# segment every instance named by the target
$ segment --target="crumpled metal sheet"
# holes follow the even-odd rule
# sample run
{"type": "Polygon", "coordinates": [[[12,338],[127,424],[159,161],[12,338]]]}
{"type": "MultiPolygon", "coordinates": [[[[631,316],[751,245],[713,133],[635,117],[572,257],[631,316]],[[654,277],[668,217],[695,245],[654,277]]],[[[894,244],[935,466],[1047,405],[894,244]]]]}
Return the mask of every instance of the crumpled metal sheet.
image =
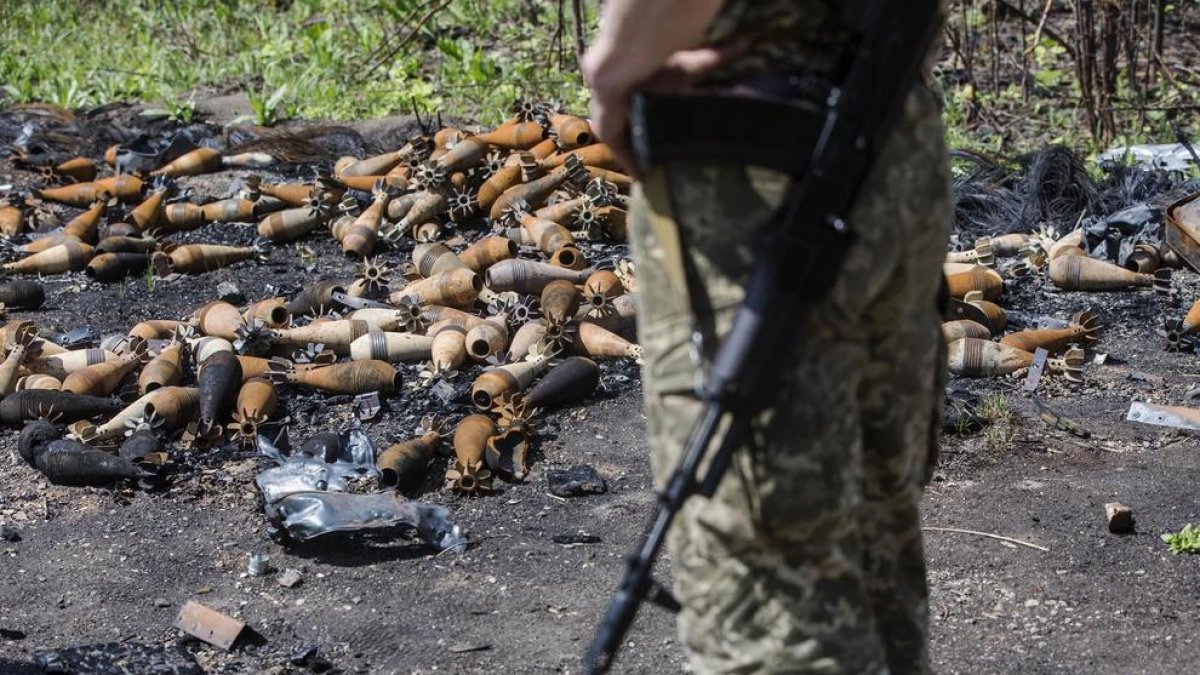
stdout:
{"type": "Polygon", "coordinates": [[[1194,159],[1185,145],[1177,143],[1175,144],[1152,144],[1118,147],[1108,150],[1096,156],[1096,163],[1101,166],[1107,166],[1125,164],[1129,162],[1139,165],[1148,166],[1167,171],[1186,171],[1194,163],[1194,159]]]}
{"type": "Polygon", "coordinates": [[[1157,245],[1162,244],[1164,235],[1163,220],[1163,210],[1140,204],[1125,209],[1105,217],[1092,217],[1083,221],[1083,245],[1089,257],[1107,260],[1124,266],[1137,244],[1142,243],[1157,245]]]}
{"type": "Polygon", "coordinates": [[[333,492],[308,492],[291,494],[275,505],[275,513],[280,525],[296,540],[303,541],[334,532],[359,532],[397,528],[415,530],[423,540],[441,550],[451,548],[458,552],[465,550],[467,539],[461,528],[450,521],[448,508],[442,506],[410,501],[395,492],[364,494],[353,494],[333,492]]]}
{"type": "Polygon", "coordinates": [[[293,493],[321,491],[343,492],[347,490],[348,481],[379,474],[376,465],[376,449],[362,429],[354,428],[339,436],[338,448],[329,453],[331,460],[298,453],[290,456],[284,456],[271,440],[260,434],[257,445],[261,453],[277,462],[278,466],[263,471],[254,480],[265,498],[267,515],[272,518],[273,505],[293,493]]]}

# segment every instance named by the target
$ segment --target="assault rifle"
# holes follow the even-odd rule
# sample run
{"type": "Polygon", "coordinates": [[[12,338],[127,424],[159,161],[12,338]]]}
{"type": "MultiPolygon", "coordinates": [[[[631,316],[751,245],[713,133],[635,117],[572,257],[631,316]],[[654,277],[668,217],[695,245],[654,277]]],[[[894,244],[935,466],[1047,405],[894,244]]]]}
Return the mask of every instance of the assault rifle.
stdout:
{"type": "Polygon", "coordinates": [[[705,405],[686,446],[682,461],[661,493],[647,536],[629,561],[628,571],[612,599],[585,658],[584,673],[607,673],[644,599],[676,612],[681,607],[669,591],[652,579],[652,568],[674,518],[686,500],[695,495],[711,498],[761,406],[753,393],[772,390],[763,354],[788,353],[785,336],[834,285],[854,233],[845,219],[916,81],[942,21],[939,0],[842,0],[843,19],[859,39],[841,83],[831,88],[824,107],[732,96],[635,96],[631,119],[631,141],[639,162],[644,168],[668,161],[729,160],[776,169],[792,175],[784,200],[772,220],[760,233],[754,266],[730,330],[720,344],[699,394],[705,405]],[[741,124],[714,124],[714,117],[723,115],[741,124]],[[802,121],[811,118],[816,108],[816,123],[805,126],[802,121]]]}

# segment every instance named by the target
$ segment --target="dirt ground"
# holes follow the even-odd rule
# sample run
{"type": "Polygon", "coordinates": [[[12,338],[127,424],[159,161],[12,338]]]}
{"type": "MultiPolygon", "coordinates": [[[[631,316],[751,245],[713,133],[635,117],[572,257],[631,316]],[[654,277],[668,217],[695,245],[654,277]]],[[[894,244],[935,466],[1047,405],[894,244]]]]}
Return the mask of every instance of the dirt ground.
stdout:
{"type": "MultiPolygon", "coordinates": [[[[15,430],[0,432],[0,524],[14,529],[20,540],[0,542],[0,673],[36,673],[35,652],[93,643],[179,645],[210,673],[321,672],[326,664],[294,665],[293,656],[314,645],[333,668],[352,673],[578,672],[579,660],[646,518],[652,500],[639,386],[631,363],[610,363],[610,388],[585,404],[545,417],[530,477],[479,500],[456,497],[439,491],[441,464],[413,497],[449,506],[474,543],[464,555],[436,554],[420,543],[341,538],[284,548],[269,541],[253,479],[268,461],[235,448],[182,458],[167,490],[147,493],[52,486],[15,453],[15,430]],[[182,635],[170,625],[186,601],[197,600],[246,621],[261,637],[224,652],[182,635]],[[608,493],[566,500],[549,495],[547,472],[580,464],[593,465],[608,481],[608,493]],[[266,552],[274,572],[262,577],[246,576],[246,557],[266,552]],[[290,589],[277,583],[288,567],[302,571],[302,582],[290,589]],[[593,543],[560,543],[591,534],[593,543]]],[[[1087,365],[1085,385],[1071,389],[1047,376],[1040,394],[1055,409],[1092,433],[1085,439],[1048,427],[1014,380],[954,381],[951,385],[1005,397],[1014,415],[1001,432],[946,437],[940,467],[925,500],[925,525],[994,533],[1044,547],[1045,551],[974,535],[931,530],[926,536],[931,594],[932,650],[937,673],[1153,673],[1191,670],[1197,611],[1189,593],[1200,578],[1197,557],[1171,556],[1158,535],[1197,520],[1197,444],[1192,436],[1124,421],[1132,399],[1182,405],[1199,372],[1195,356],[1163,352],[1159,315],[1182,312],[1150,293],[1059,294],[1028,280],[1010,291],[1005,307],[1035,315],[1067,316],[1091,307],[1106,329],[1094,352],[1109,355],[1104,365],[1087,365]],[[1103,504],[1117,499],[1133,506],[1137,533],[1117,536],[1107,532],[1103,504]]],[[[160,283],[95,284],[76,274],[46,279],[47,307],[13,316],[34,319],[47,333],[88,325],[102,333],[122,332],[141,319],[181,316],[216,296],[217,283],[234,281],[250,299],[293,293],[309,280],[351,276],[354,269],[326,236],[274,248],[266,264],[242,263],[216,273],[160,283]]],[[[669,614],[645,607],[619,661],[619,673],[687,672],[669,614]]],[[[344,428],[350,418],[350,400],[295,394],[288,399],[294,441],[319,430],[344,428]]],[[[379,446],[406,437],[429,406],[424,395],[405,392],[366,430],[379,446]]],[[[180,240],[250,241],[250,231],[212,225],[180,240]]],[[[1176,274],[1177,286],[1195,288],[1196,275],[1176,274]]]]}

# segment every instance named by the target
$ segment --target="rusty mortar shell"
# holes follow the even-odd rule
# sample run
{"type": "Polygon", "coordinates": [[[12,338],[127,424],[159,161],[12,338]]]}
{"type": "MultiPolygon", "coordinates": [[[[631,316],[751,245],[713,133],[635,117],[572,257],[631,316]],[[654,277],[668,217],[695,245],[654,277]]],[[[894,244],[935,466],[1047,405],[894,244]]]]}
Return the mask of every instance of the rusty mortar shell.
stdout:
{"type": "Polygon", "coordinates": [[[131,252],[123,253],[104,253],[97,255],[90,260],[84,271],[89,278],[102,282],[114,282],[130,276],[141,275],[150,265],[150,254],[131,252]]]}
{"type": "Polygon", "coordinates": [[[0,234],[10,237],[16,236],[25,230],[26,218],[25,210],[23,204],[10,201],[0,201],[0,234]]]}
{"type": "Polygon", "coordinates": [[[15,389],[16,391],[35,390],[51,390],[56,391],[61,390],[61,381],[49,375],[41,374],[31,374],[18,379],[15,389]]]}
{"type": "Polygon", "coordinates": [[[217,149],[200,147],[185,153],[164,166],[150,172],[150,176],[166,176],[171,177],[192,176],[216,172],[222,169],[221,154],[217,149]]]}
{"type": "Polygon", "coordinates": [[[433,339],[431,346],[431,362],[436,372],[444,372],[457,370],[465,361],[467,357],[466,344],[465,340],[467,329],[453,323],[445,322],[431,327],[429,333],[433,339]]]}
{"type": "Polygon", "coordinates": [[[508,190],[519,184],[523,180],[522,167],[517,163],[516,165],[506,166],[497,171],[489,177],[480,185],[477,195],[477,201],[479,209],[488,212],[498,199],[508,190]]]}
{"type": "Polygon", "coordinates": [[[386,174],[413,155],[413,148],[410,144],[397,150],[359,160],[352,157],[342,157],[334,164],[334,176],[339,179],[350,177],[377,176],[386,174]]]}
{"type": "Polygon", "coordinates": [[[323,210],[312,206],[295,207],[269,214],[258,223],[257,228],[258,235],[269,239],[274,242],[285,242],[301,238],[324,223],[326,214],[323,210]]]}
{"type": "Polygon", "coordinates": [[[347,289],[345,285],[336,281],[324,281],[307,287],[295,296],[286,306],[293,317],[313,313],[326,311],[334,306],[333,293],[346,293],[347,289]]]}
{"type": "Polygon", "coordinates": [[[540,294],[549,283],[556,280],[564,280],[576,284],[584,284],[591,274],[591,270],[573,270],[543,263],[519,259],[502,261],[488,268],[485,273],[486,284],[491,290],[499,292],[510,291],[527,294],[540,294]]]}
{"type": "Polygon", "coordinates": [[[238,355],[238,359],[241,365],[243,374],[243,382],[256,377],[268,377],[270,359],[256,356],[244,355],[238,355]]]}
{"type": "Polygon", "coordinates": [[[74,371],[62,380],[61,390],[73,393],[100,396],[106,396],[114,392],[121,383],[133,370],[146,361],[146,343],[141,340],[133,340],[126,352],[114,360],[108,360],[74,371]]]}
{"type": "Polygon", "coordinates": [[[545,355],[490,368],[486,370],[476,378],[471,387],[471,401],[476,408],[483,411],[491,410],[505,397],[522,392],[530,385],[535,378],[546,370],[550,361],[545,355]]]}
{"type": "Polygon", "coordinates": [[[969,263],[991,268],[995,267],[995,257],[991,248],[990,239],[984,238],[977,241],[974,248],[961,251],[954,251],[947,254],[946,261],[958,263],[969,263]]]}
{"type": "MultiPolygon", "coordinates": [[[[14,320],[0,324],[0,341],[5,345],[11,345],[21,341],[23,333],[31,332],[36,335],[38,328],[34,322],[27,320],[14,320]]],[[[51,342],[38,339],[32,344],[36,344],[41,355],[66,352],[67,350],[51,342]]]]}
{"type": "Polygon", "coordinates": [[[117,354],[108,350],[96,348],[65,351],[48,356],[43,354],[33,359],[27,358],[25,362],[26,369],[31,372],[49,374],[61,380],[65,380],[71,373],[102,362],[119,358],[117,354]]]}
{"type": "Polygon", "coordinates": [[[532,347],[545,338],[547,331],[547,324],[542,319],[533,319],[523,324],[513,336],[507,354],[507,361],[512,362],[523,359],[529,354],[532,347]]]}
{"type": "Polygon", "coordinates": [[[991,249],[992,253],[995,257],[1015,257],[1023,254],[1032,243],[1032,238],[1029,234],[1014,233],[999,236],[983,238],[975,243],[978,248],[980,242],[986,240],[991,249]]]}
{"type": "Polygon", "coordinates": [[[88,445],[107,444],[122,437],[127,426],[139,419],[159,418],[163,420],[163,427],[167,429],[177,429],[183,426],[195,416],[199,401],[199,390],[195,388],[170,386],[157,389],[141,397],[123,409],[107,422],[97,426],[84,422],[72,426],[72,430],[81,441],[88,445]]]}
{"type": "Polygon", "coordinates": [[[120,144],[114,144],[107,147],[104,153],[104,162],[114,169],[116,165],[117,153],[120,148],[120,144]]]}
{"type": "Polygon", "coordinates": [[[269,377],[274,384],[286,383],[303,385],[333,394],[351,394],[355,395],[376,391],[384,395],[391,395],[398,391],[402,383],[401,375],[390,363],[377,360],[354,361],[303,369],[285,361],[272,360],[269,366],[269,377]]]}
{"type": "Polygon", "coordinates": [[[556,138],[560,147],[569,150],[589,145],[595,142],[596,138],[588,121],[576,116],[564,114],[552,114],[549,118],[551,136],[556,138]]]}
{"type": "Polygon", "coordinates": [[[1008,335],[1001,339],[1001,343],[1032,353],[1039,348],[1044,348],[1052,354],[1065,350],[1068,345],[1075,344],[1090,346],[1099,340],[1100,325],[1096,317],[1089,311],[1081,311],[1074,315],[1069,327],[1058,329],[1036,329],[1019,331],[1008,335]]]}
{"type": "Polygon", "coordinates": [[[235,404],[243,379],[240,362],[234,353],[221,351],[213,354],[202,362],[197,374],[197,384],[199,391],[199,419],[190,423],[185,431],[184,440],[192,448],[202,448],[220,444],[224,440],[225,420],[235,404]]]}
{"type": "Polygon", "coordinates": [[[243,321],[248,325],[256,320],[269,328],[283,328],[289,326],[291,322],[291,314],[288,310],[286,302],[283,298],[276,297],[262,300],[252,304],[242,313],[243,321]]]}
{"type": "Polygon", "coordinates": [[[518,481],[523,480],[529,473],[528,459],[532,429],[524,419],[518,419],[488,438],[485,448],[485,462],[492,472],[518,481]]]}
{"type": "Polygon", "coordinates": [[[451,323],[459,326],[467,330],[483,322],[483,318],[455,308],[436,305],[429,305],[421,308],[421,319],[431,326],[427,334],[432,334],[436,324],[442,324],[451,323]]]}
{"type": "Polygon", "coordinates": [[[224,268],[241,261],[261,257],[265,254],[260,248],[228,246],[205,244],[185,244],[187,245],[165,247],[163,254],[154,256],[152,261],[158,274],[162,277],[172,273],[187,274],[200,274],[224,268]]]}
{"type": "Polygon", "coordinates": [[[565,225],[569,224],[582,207],[590,203],[590,198],[586,195],[576,196],[557,201],[551,200],[551,202],[533,212],[536,217],[565,225]]]}
{"type": "Polygon", "coordinates": [[[273,343],[303,346],[310,344],[323,344],[340,355],[348,354],[352,343],[359,338],[371,332],[373,327],[365,321],[350,319],[313,322],[308,325],[282,329],[273,329],[268,332],[273,343]]]}
{"type": "Polygon", "coordinates": [[[431,358],[434,337],[418,335],[411,333],[385,332],[372,332],[358,338],[351,343],[349,349],[350,358],[355,361],[372,359],[393,362],[423,361],[431,358]]]}
{"type": "Polygon", "coordinates": [[[945,344],[949,344],[959,339],[968,337],[982,339],[989,339],[992,333],[988,327],[975,321],[964,319],[959,320],[949,321],[942,323],[942,333],[945,344]]]}
{"type": "Polygon", "coordinates": [[[213,336],[232,341],[238,339],[238,330],[243,329],[246,325],[241,313],[234,305],[224,301],[214,301],[204,305],[195,311],[191,322],[202,335],[213,336]]]}
{"type": "Polygon", "coordinates": [[[372,331],[389,332],[404,332],[411,318],[411,314],[400,310],[374,307],[368,307],[351,312],[345,317],[348,319],[359,320],[367,323],[372,331]]]}
{"type": "Polygon", "coordinates": [[[68,178],[76,182],[86,182],[93,181],[97,174],[98,168],[94,162],[90,159],[85,157],[75,157],[54,165],[51,169],[52,174],[57,177],[68,178]]]}
{"type": "Polygon", "coordinates": [[[547,283],[541,292],[540,299],[541,312],[549,320],[560,324],[575,317],[582,301],[582,297],[577,287],[572,281],[558,279],[547,283]]]}
{"type": "Polygon", "coordinates": [[[405,217],[412,207],[423,193],[416,193],[414,192],[401,195],[390,200],[386,208],[386,219],[392,221],[398,221],[405,217]]]}
{"type": "Polygon", "coordinates": [[[0,270],[8,274],[57,274],[82,271],[93,256],[93,247],[85,243],[74,241],[53,246],[43,251],[31,255],[14,262],[0,266],[0,270]]]}
{"type": "Polygon", "coordinates": [[[1170,271],[1165,269],[1157,270],[1153,275],[1135,273],[1108,262],[1081,256],[1061,256],[1050,263],[1048,275],[1055,286],[1068,291],[1099,291],[1118,290],[1133,287],[1151,287],[1158,293],[1163,294],[1170,293],[1170,271]]]}
{"type": "Polygon", "coordinates": [[[244,380],[239,390],[231,423],[227,427],[234,435],[247,442],[252,442],[256,439],[259,426],[268,421],[277,409],[278,401],[274,387],[269,380],[263,377],[253,377],[244,380]]]}
{"type": "Polygon", "coordinates": [[[585,166],[595,167],[615,171],[622,171],[623,169],[618,162],[610,146],[603,143],[595,143],[571,151],[546,157],[540,164],[544,169],[552,169],[562,165],[566,160],[568,156],[574,156],[585,166]]]}
{"type": "Polygon", "coordinates": [[[158,230],[172,232],[194,230],[203,226],[205,222],[203,209],[198,205],[188,202],[175,202],[166,205],[159,223],[158,230]]]}
{"type": "Polygon", "coordinates": [[[1071,348],[1060,358],[1047,360],[1046,366],[1049,371],[1063,375],[1066,381],[1078,384],[1083,382],[1083,369],[1085,361],[1085,353],[1083,349],[1077,348],[1071,348]]]}
{"type": "Polygon", "coordinates": [[[468,269],[454,269],[412,283],[400,290],[389,294],[389,302],[396,304],[408,298],[422,305],[443,305],[455,307],[470,307],[483,289],[483,283],[478,274],[468,269]]]}
{"type": "Polygon", "coordinates": [[[575,246],[575,241],[573,236],[567,228],[553,221],[541,219],[528,214],[520,215],[519,221],[521,226],[525,231],[530,240],[534,241],[539,250],[547,254],[552,254],[565,246],[575,246]]]}
{"type": "Polygon", "coordinates": [[[183,343],[173,342],[165,347],[144,366],[138,377],[138,392],[143,395],[161,387],[179,385],[183,381],[185,357],[183,343]]]}
{"type": "Polygon", "coordinates": [[[471,268],[457,256],[446,245],[439,243],[426,243],[416,245],[413,250],[412,257],[413,264],[422,277],[428,278],[441,273],[459,269],[471,270],[471,268]]]}
{"type": "Polygon", "coordinates": [[[233,222],[242,223],[253,221],[260,212],[258,202],[240,197],[235,197],[207,203],[201,206],[202,219],[207,223],[229,223],[233,222]]]}
{"type": "Polygon", "coordinates": [[[136,225],[124,222],[117,222],[113,223],[108,223],[100,232],[101,239],[113,237],[121,238],[136,237],[140,236],[141,232],[136,225]]]}
{"type": "Polygon", "coordinates": [[[377,467],[381,473],[381,482],[383,486],[404,490],[414,489],[420,484],[431,460],[435,457],[441,442],[441,435],[436,432],[430,432],[418,438],[392,445],[381,453],[377,459],[377,467]]]}
{"type": "Polygon", "coordinates": [[[156,319],[141,322],[132,327],[126,335],[131,338],[139,337],[145,340],[167,339],[178,331],[187,327],[187,323],[181,321],[156,319]]]}
{"type": "Polygon", "coordinates": [[[379,191],[370,206],[357,216],[353,222],[344,233],[341,241],[343,253],[349,257],[365,258],[371,254],[377,244],[380,229],[389,199],[388,193],[384,191],[379,191]]]}
{"type": "Polygon", "coordinates": [[[120,446],[118,453],[121,458],[137,463],[151,461],[156,456],[165,456],[161,444],[152,430],[148,428],[140,428],[129,433],[120,446]]]}
{"type": "Polygon", "coordinates": [[[440,129],[434,134],[432,153],[436,155],[442,154],[451,146],[457,143],[467,136],[465,132],[455,127],[448,126],[440,129]]]}
{"type": "Polygon", "coordinates": [[[45,236],[35,239],[25,244],[14,246],[13,250],[19,253],[30,254],[41,252],[53,247],[72,242],[78,242],[82,241],[76,236],[63,231],[63,229],[45,236]]]}
{"type": "Polygon", "coordinates": [[[982,292],[985,300],[995,300],[999,298],[1003,290],[1003,279],[996,271],[980,266],[974,266],[967,270],[946,274],[946,280],[951,297],[962,299],[968,292],[977,291],[982,292]]]}
{"type": "Polygon", "coordinates": [[[614,205],[600,207],[596,209],[596,218],[601,224],[604,233],[612,242],[628,242],[628,212],[624,209],[614,205]]]}
{"type": "Polygon", "coordinates": [[[491,266],[501,261],[516,258],[518,254],[518,247],[516,243],[506,237],[496,236],[489,236],[481,239],[472,244],[458,255],[459,259],[470,269],[478,273],[482,273],[491,266]]]}
{"type": "Polygon", "coordinates": [[[465,339],[468,354],[477,361],[483,361],[494,355],[503,353],[507,348],[509,336],[505,317],[502,315],[485,321],[468,330],[465,339]]]}
{"type": "Polygon", "coordinates": [[[1161,259],[1158,248],[1153,245],[1144,243],[1135,245],[1124,266],[1128,270],[1144,274],[1151,274],[1161,266],[1161,259]]]}
{"type": "Polygon", "coordinates": [[[1064,255],[1078,255],[1077,251],[1082,251],[1082,229],[1076,229],[1052,243],[1047,253],[1050,261],[1056,260],[1064,255]]]}
{"type": "Polygon", "coordinates": [[[31,280],[15,279],[0,284],[0,304],[11,309],[37,309],[43,305],[45,298],[44,287],[38,282],[31,280]]]}
{"type": "Polygon", "coordinates": [[[493,131],[474,137],[481,141],[507,150],[528,150],[547,138],[547,130],[539,122],[524,122],[511,125],[497,127],[493,131]]]}
{"type": "Polygon", "coordinates": [[[34,342],[37,337],[36,328],[31,324],[27,323],[20,326],[13,335],[11,340],[4,341],[9,350],[0,366],[0,396],[7,396],[15,391],[21,366],[32,351],[35,351],[34,342]]]}
{"type": "Polygon", "coordinates": [[[223,351],[228,352],[234,352],[234,348],[231,342],[225,338],[213,336],[206,336],[204,337],[187,339],[186,343],[188,346],[187,353],[191,355],[194,364],[198,364],[203,362],[214,353],[223,351]]]}
{"type": "Polygon", "coordinates": [[[157,249],[157,241],[151,238],[145,238],[126,236],[114,236],[110,235],[101,240],[94,248],[95,254],[110,253],[151,253],[157,249]]]}
{"type": "Polygon", "coordinates": [[[600,384],[600,371],[598,365],[589,358],[578,356],[571,356],[551,368],[545,375],[524,397],[524,402],[532,408],[541,409],[549,409],[571,404],[582,400],[592,395],[600,384]]]}
{"type": "Polygon", "coordinates": [[[453,442],[455,457],[455,464],[446,474],[448,488],[457,491],[469,494],[475,494],[491,491],[492,474],[484,465],[484,457],[487,440],[497,431],[494,422],[487,415],[475,414],[463,418],[456,427],[453,442]]]}
{"type": "Polygon", "coordinates": [[[572,270],[582,270],[589,267],[589,262],[579,249],[573,245],[569,245],[558,249],[552,254],[549,260],[550,265],[572,270]]]}
{"type": "Polygon", "coordinates": [[[258,193],[278,200],[291,207],[299,207],[309,205],[313,196],[313,185],[308,183],[273,184],[262,182],[257,185],[258,193]]]}
{"type": "Polygon", "coordinates": [[[971,318],[987,326],[993,333],[997,333],[1005,328],[1007,324],[1007,315],[1004,309],[995,303],[983,299],[983,294],[978,291],[968,292],[964,298],[965,304],[974,310],[969,316],[965,316],[961,318],[971,318]]]}
{"type": "Polygon", "coordinates": [[[47,417],[55,417],[59,422],[67,423],[99,415],[107,415],[117,413],[124,405],[117,399],[80,395],[45,389],[28,389],[5,396],[0,402],[0,422],[8,426],[21,426],[27,421],[47,417]]]}
{"type": "Polygon", "coordinates": [[[588,173],[578,159],[573,157],[567,159],[563,166],[555,169],[545,176],[516,185],[504,191],[490,206],[489,215],[493,220],[498,219],[517,204],[523,202],[533,207],[541,206],[550,195],[563,185],[569,182],[581,189],[587,183],[588,173]]]}
{"type": "Polygon", "coordinates": [[[441,238],[443,229],[442,225],[436,222],[428,222],[417,226],[413,231],[413,237],[416,242],[421,243],[432,243],[437,241],[441,238]]]}
{"type": "Polygon", "coordinates": [[[92,205],[101,195],[106,193],[112,197],[127,203],[136,201],[140,199],[144,185],[140,179],[127,175],[119,175],[92,182],[74,184],[56,188],[51,188],[34,191],[35,196],[45,200],[58,202],[82,208],[92,205]]]}
{"type": "Polygon", "coordinates": [[[489,149],[489,144],[478,136],[473,136],[465,138],[449,147],[447,151],[432,161],[433,165],[446,174],[472,169],[480,165],[489,149]]]}
{"type": "Polygon", "coordinates": [[[72,235],[82,241],[94,245],[98,239],[99,226],[107,212],[107,203],[106,194],[88,209],[68,222],[63,228],[63,234],[72,235]]]}
{"type": "Polygon", "coordinates": [[[426,191],[415,193],[415,199],[403,216],[397,220],[397,226],[393,231],[403,232],[420,224],[438,219],[447,211],[449,204],[447,197],[441,192],[426,191]]]}
{"type": "Polygon", "coordinates": [[[585,355],[596,357],[625,357],[640,359],[643,351],[640,346],[590,321],[582,321],[578,327],[578,337],[575,343],[576,349],[581,351],[585,355]]]}
{"type": "Polygon", "coordinates": [[[1030,366],[1033,362],[1033,354],[1010,346],[978,338],[963,338],[948,344],[948,366],[950,371],[958,375],[968,377],[993,377],[1010,374],[1030,366]]]}
{"type": "Polygon", "coordinates": [[[75,440],[61,438],[61,434],[53,423],[43,420],[39,420],[23,429],[18,440],[18,451],[29,463],[39,469],[52,484],[67,486],[105,486],[119,481],[145,478],[150,474],[129,460],[106,451],[89,448],[75,440]]]}
{"type": "Polygon", "coordinates": [[[593,273],[587,280],[584,285],[585,292],[590,295],[603,297],[604,299],[609,300],[625,294],[625,289],[621,281],[614,272],[607,270],[600,270],[593,273]]]}
{"type": "Polygon", "coordinates": [[[632,177],[624,173],[616,171],[612,171],[598,167],[591,166],[585,167],[587,179],[592,180],[598,179],[610,184],[623,194],[628,194],[633,186],[634,181],[632,177]]]}

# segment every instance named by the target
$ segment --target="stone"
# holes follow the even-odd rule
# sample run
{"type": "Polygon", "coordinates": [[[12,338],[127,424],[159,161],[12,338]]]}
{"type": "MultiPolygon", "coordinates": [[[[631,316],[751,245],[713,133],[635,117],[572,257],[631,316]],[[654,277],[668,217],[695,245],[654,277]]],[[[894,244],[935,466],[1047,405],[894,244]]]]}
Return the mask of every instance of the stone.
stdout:
{"type": "Polygon", "coordinates": [[[552,536],[552,542],[557,544],[570,545],[593,544],[601,543],[601,537],[594,535],[575,533],[565,533],[552,536]]]}
{"type": "Polygon", "coordinates": [[[1108,522],[1108,528],[1111,533],[1121,534],[1133,532],[1135,523],[1131,507],[1121,502],[1111,502],[1105,504],[1105,511],[1108,522]]]}
{"type": "Polygon", "coordinates": [[[548,472],[547,478],[551,494],[566,498],[607,493],[608,487],[606,481],[591,465],[582,464],[563,470],[553,470],[548,472]]]}
{"type": "Polygon", "coordinates": [[[7,542],[13,543],[21,541],[21,536],[18,530],[14,527],[4,526],[0,528],[0,539],[7,542]]]}
{"type": "Polygon", "coordinates": [[[293,588],[301,582],[302,578],[302,574],[299,570],[292,568],[287,568],[279,577],[277,581],[280,586],[287,588],[293,588]]]}
{"type": "Polygon", "coordinates": [[[246,297],[237,285],[231,282],[222,282],[218,284],[216,291],[219,299],[234,305],[243,305],[246,301],[246,297]]]}

